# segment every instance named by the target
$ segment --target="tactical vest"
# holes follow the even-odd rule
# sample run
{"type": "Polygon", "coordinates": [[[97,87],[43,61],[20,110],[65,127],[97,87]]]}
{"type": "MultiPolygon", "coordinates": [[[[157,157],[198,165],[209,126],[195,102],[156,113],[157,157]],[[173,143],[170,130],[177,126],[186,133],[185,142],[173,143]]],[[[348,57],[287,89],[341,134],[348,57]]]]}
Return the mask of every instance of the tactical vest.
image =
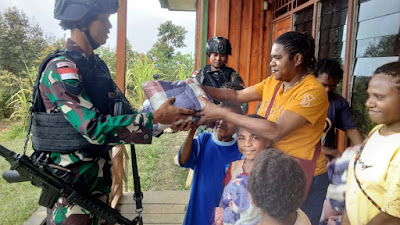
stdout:
{"type": "MultiPolygon", "coordinates": [[[[96,55],[88,59],[78,52],[72,51],[61,51],[57,50],[49,55],[42,63],[39,68],[38,74],[33,91],[33,100],[31,124],[32,139],[32,143],[34,151],[69,153],[77,151],[81,152],[85,157],[97,157],[105,154],[112,147],[106,144],[104,145],[97,145],[89,143],[65,118],[63,112],[55,113],[46,113],[43,101],[40,95],[39,87],[41,76],[50,60],[56,57],[64,56],[75,63],[82,78],[82,82],[78,85],[83,85],[83,88],[92,102],[94,108],[98,110],[101,115],[114,115],[131,114],[132,110],[128,102],[124,96],[118,96],[116,91],[117,87],[111,78],[109,71],[104,61],[96,55]]],[[[77,87],[64,83],[66,90],[72,93],[82,90],[82,87],[77,87]]],[[[113,142],[118,140],[109,140],[113,142]]]]}
{"type": "Polygon", "coordinates": [[[211,65],[207,65],[202,71],[203,79],[205,79],[201,82],[204,86],[208,86],[216,88],[221,88],[223,83],[230,82],[231,76],[231,75],[234,71],[235,72],[232,68],[228,67],[225,66],[222,70],[223,71],[212,71],[211,73],[211,65]]]}

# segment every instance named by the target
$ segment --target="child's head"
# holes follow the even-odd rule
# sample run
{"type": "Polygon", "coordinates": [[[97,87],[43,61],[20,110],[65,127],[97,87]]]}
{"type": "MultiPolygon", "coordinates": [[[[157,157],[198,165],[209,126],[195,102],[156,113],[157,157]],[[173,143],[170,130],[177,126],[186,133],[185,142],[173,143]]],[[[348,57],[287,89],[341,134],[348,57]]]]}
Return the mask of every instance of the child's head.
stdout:
{"type": "Polygon", "coordinates": [[[273,148],[266,149],[268,150],[260,152],[256,158],[248,180],[248,190],[252,197],[254,204],[263,211],[262,212],[275,219],[281,220],[299,208],[303,202],[304,198],[306,182],[306,178],[302,169],[299,163],[289,155],[273,148]]]}
{"type": "Polygon", "coordinates": [[[241,90],[245,88],[238,83],[232,82],[227,82],[221,85],[223,86],[220,87],[224,88],[236,90],[241,90]]]}
{"type": "MultiPolygon", "coordinates": [[[[254,160],[257,155],[262,151],[269,147],[271,143],[271,141],[265,138],[259,136],[246,129],[240,127],[239,129],[238,127],[237,137],[237,141],[239,150],[247,160],[254,160]]],[[[252,115],[248,115],[248,117],[260,119],[264,119],[266,120],[267,119],[263,117],[255,114],[250,114],[252,115]]]]}
{"type": "Polygon", "coordinates": [[[314,74],[320,82],[324,86],[326,91],[329,93],[335,91],[336,88],[338,83],[343,77],[343,70],[341,69],[341,65],[337,61],[329,59],[323,59],[319,61],[318,62],[314,70],[314,74]]]}
{"type": "Polygon", "coordinates": [[[380,124],[385,124],[389,126],[400,122],[400,62],[393,62],[384,65],[376,69],[369,83],[367,91],[369,96],[366,102],[366,106],[368,107],[368,112],[370,117],[373,122],[380,124]]]}
{"type": "MultiPolygon", "coordinates": [[[[224,141],[224,140],[228,141],[232,140],[232,135],[236,133],[236,125],[230,122],[224,121],[225,120],[220,120],[215,123],[215,132],[219,140],[224,141]]],[[[238,104],[228,101],[223,101],[219,106],[237,114],[243,115],[243,112],[241,108],[238,104]]]]}

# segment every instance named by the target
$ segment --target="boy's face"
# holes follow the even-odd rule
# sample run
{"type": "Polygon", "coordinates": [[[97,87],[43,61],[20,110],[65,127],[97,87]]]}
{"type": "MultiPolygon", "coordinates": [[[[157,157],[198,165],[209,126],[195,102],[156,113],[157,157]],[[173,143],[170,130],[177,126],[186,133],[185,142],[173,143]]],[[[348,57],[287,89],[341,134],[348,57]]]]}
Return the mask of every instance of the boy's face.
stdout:
{"type": "Polygon", "coordinates": [[[213,68],[219,68],[223,66],[227,61],[227,55],[223,53],[210,53],[209,60],[210,58],[210,62],[213,68]]]}
{"type": "Polygon", "coordinates": [[[329,77],[327,73],[323,73],[319,75],[318,75],[317,79],[324,87],[327,93],[330,93],[335,91],[338,82],[336,78],[330,77],[329,77]]]}
{"type": "Polygon", "coordinates": [[[269,142],[264,138],[262,138],[242,128],[240,128],[237,135],[237,139],[239,151],[241,152],[246,159],[250,160],[254,160],[259,153],[263,150],[264,150],[269,146],[269,142]]]}
{"type": "Polygon", "coordinates": [[[369,96],[366,102],[366,106],[368,107],[368,112],[370,117],[373,122],[380,124],[392,125],[400,122],[400,92],[396,86],[394,79],[399,79],[388,75],[382,74],[375,74],[371,79],[369,83],[367,91],[369,96]]]}
{"type": "MultiPolygon", "coordinates": [[[[217,135],[220,140],[232,140],[232,136],[236,131],[236,127],[233,123],[222,120],[220,120],[216,122],[215,127],[216,130],[215,131],[217,135]]],[[[234,110],[229,108],[227,108],[225,109],[231,112],[234,112],[234,110]]]]}

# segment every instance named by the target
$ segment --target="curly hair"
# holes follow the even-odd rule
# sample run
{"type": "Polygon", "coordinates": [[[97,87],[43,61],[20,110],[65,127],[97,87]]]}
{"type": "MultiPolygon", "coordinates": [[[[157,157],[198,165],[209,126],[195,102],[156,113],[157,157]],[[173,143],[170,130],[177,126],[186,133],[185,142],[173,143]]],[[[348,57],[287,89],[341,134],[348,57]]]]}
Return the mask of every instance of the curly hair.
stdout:
{"type": "Polygon", "coordinates": [[[224,88],[236,90],[241,90],[245,88],[242,86],[240,86],[240,84],[233,82],[227,82],[223,83],[221,87],[224,88]]]}
{"type": "Polygon", "coordinates": [[[289,214],[293,212],[299,208],[303,202],[305,193],[306,178],[300,164],[290,156],[283,152],[272,148],[267,149],[267,150],[260,152],[256,158],[248,180],[248,192],[252,195],[254,204],[265,213],[274,218],[280,220],[285,218],[289,214]]]}
{"type": "Polygon", "coordinates": [[[242,115],[244,114],[243,110],[241,109],[240,105],[237,104],[233,102],[229,101],[223,101],[222,103],[221,101],[220,107],[224,108],[228,108],[232,109],[235,113],[242,115]]]}
{"type": "Polygon", "coordinates": [[[308,34],[295,31],[291,31],[285,33],[281,35],[276,39],[274,43],[283,45],[284,50],[289,51],[289,59],[292,60],[294,56],[299,52],[302,56],[303,61],[302,64],[305,70],[309,72],[313,71],[316,59],[315,58],[315,45],[314,40],[312,36],[308,34]]]}
{"type": "MultiPolygon", "coordinates": [[[[266,118],[257,114],[251,114],[247,115],[247,117],[259,119],[263,119],[268,120],[266,118]]],[[[239,131],[241,128],[242,127],[238,126],[237,125],[236,132],[240,132],[239,131]]]]}
{"type": "Polygon", "coordinates": [[[329,59],[323,59],[319,61],[318,61],[315,67],[314,74],[317,77],[322,74],[325,73],[330,77],[334,78],[339,82],[343,77],[343,71],[341,67],[340,63],[335,60],[329,59]]]}
{"type": "Polygon", "coordinates": [[[393,62],[385,64],[381,66],[376,69],[373,75],[382,74],[388,75],[393,77],[394,78],[395,78],[394,82],[398,89],[399,91],[400,89],[400,61],[395,61],[397,62],[393,62]]]}

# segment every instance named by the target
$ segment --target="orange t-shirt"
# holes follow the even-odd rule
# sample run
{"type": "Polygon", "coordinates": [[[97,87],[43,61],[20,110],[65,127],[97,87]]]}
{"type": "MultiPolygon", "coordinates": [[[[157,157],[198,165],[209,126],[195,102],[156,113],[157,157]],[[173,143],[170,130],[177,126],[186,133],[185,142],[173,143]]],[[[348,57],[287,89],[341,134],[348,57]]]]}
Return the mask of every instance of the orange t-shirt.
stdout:
{"type": "MultiPolygon", "coordinates": [[[[303,116],[309,123],[295,130],[278,142],[274,143],[274,147],[292,156],[311,160],[314,154],[316,145],[320,140],[324,129],[329,103],[328,97],[326,91],[314,75],[309,74],[299,83],[287,91],[283,93],[283,85],[279,88],[269,115],[267,119],[273,122],[277,121],[283,111],[288,110],[303,116]]],[[[255,85],[255,88],[258,95],[262,97],[262,103],[259,107],[258,114],[264,116],[279,81],[272,76],[255,85]]],[[[327,172],[326,161],[323,153],[321,152],[317,160],[314,175],[319,175],[327,172]]]]}

